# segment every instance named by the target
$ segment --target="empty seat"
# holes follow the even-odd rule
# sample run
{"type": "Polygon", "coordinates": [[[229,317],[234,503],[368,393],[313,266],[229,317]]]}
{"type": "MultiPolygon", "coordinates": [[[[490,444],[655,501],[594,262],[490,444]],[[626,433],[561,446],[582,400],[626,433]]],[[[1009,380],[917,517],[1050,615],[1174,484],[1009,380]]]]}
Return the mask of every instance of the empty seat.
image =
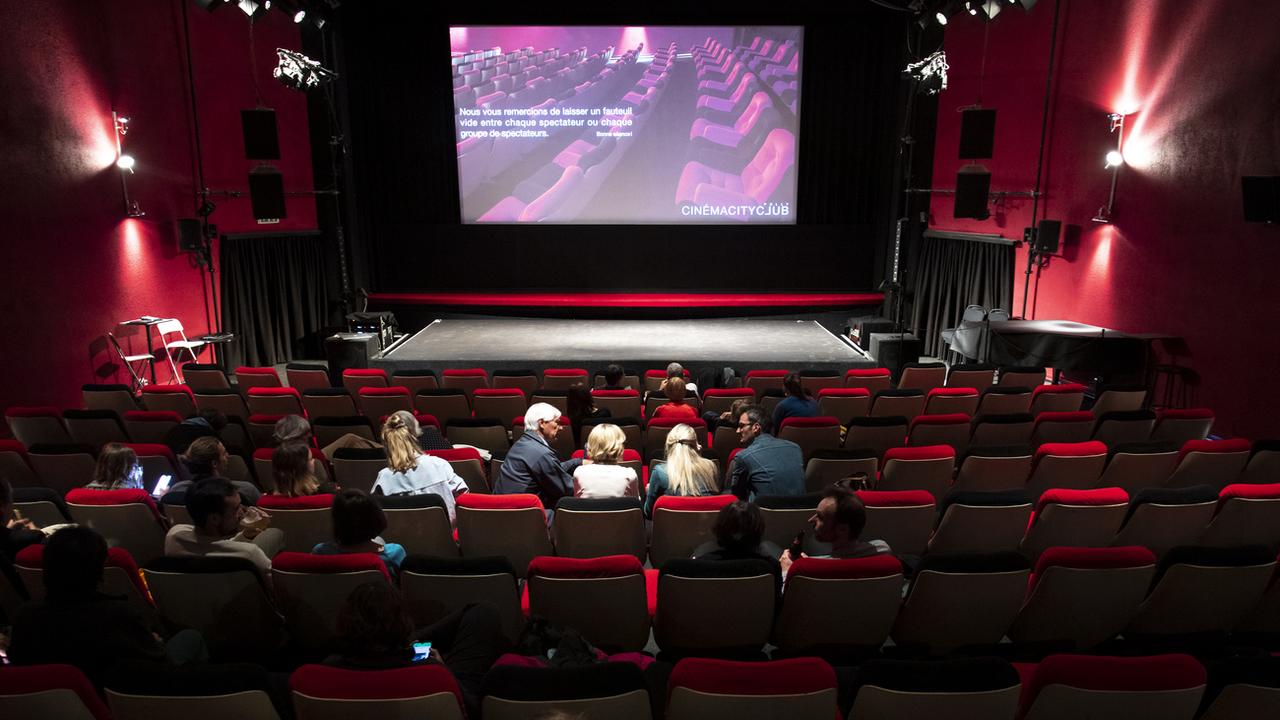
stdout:
{"type": "Polygon", "coordinates": [[[527,583],[529,613],[549,619],[555,625],[573,627],[594,645],[613,652],[641,651],[649,640],[650,612],[644,567],[634,555],[626,554],[590,558],[536,557],[529,563],[527,583]]]}
{"type": "Polygon", "coordinates": [[[1021,551],[1034,560],[1047,548],[1059,546],[1080,547],[1103,547],[1109,544],[1120,527],[1127,511],[1128,494],[1118,488],[1100,488],[1089,490],[1050,489],[1040,495],[1032,521],[1022,542],[1021,551]]]}
{"type": "Polygon", "coordinates": [[[818,411],[820,415],[837,417],[841,422],[846,422],[852,418],[866,416],[870,406],[870,391],[864,388],[825,387],[818,391],[818,411]]]}
{"type": "Polygon", "coordinates": [[[455,677],[441,664],[426,663],[405,667],[370,670],[354,670],[324,665],[302,665],[288,678],[297,720],[343,720],[354,717],[380,717],[393,718],[428,717],[443,720],[463,720],[465,704],[455,677]]]}
{"type": "Polygon", "coordinates": [[[961,555],[1016,552],[1019,547],[1034,509],[1033,504],[1020,489],[995,492],[956,491],[950,494],[940,503],[937,524],[928,542],[928,554],[961,555]]]}
{"type": "Polygon", "coordinates": [[[936,661],[872,660],[859,666],[850,693],[854,696],[850,717],[859,720],[893,720],[906,717],[945,717],[959,720],[1012,719],[1016,714],[1021,686],[1018,673],[1008,661],[990,656],[936,661]]]}
{"type": "Polygon", "coordinates": [[[40,664],[36,665],[3,667],[0,671],[0,710],[7,718],[62,718],[68,720],[109,720],[112,715],[89,680],[77,667],[67,664],[40,664]]]}
{"type": "Polygon", "coordinates": [[[244,398],[238,390],[229,388],[210,388],[194,391],[194,398],[197,409],[201,411],[210,410],[215,410],[224,414],[229,418],[233,417],[247,419],[250,414],[244,398]]]}
{"type": "Polygon", "coordinates": [[[981,389],[994,385],[996,367],[990,364],[978,363],[970,364],[955,364],[950,366],[947,376],[947,387],[968,387],[981,389]]]}
{"type": "Polygon", "coordinates": [[[624,661],[560,667],[532,667],[521,664],[504,664],[501,658],[484,678],[482,709],[485,720],[522,720],[535,717],[576,717],[607,718],[619,720],[648,720],[653,717],[645,674],[634,664],[624,661]]]}
{"type": "Polygon", "coordinates": [[[27,457],[33,471],[41,486],[51,489],[61,495],[86,484],[92,477],[96,463],[91,446],[72,444],[49,445],[39,444],[28,448],[27,457]]]}
{"type": "MultiPolygon", "coordinates": [[[[259,413],[250,415],[247,422],[248,433],[255,448],[260,449],[273,447],[276,443],[274,436],[275,424],[287,415],[280,414],[267,414],[259,413]]],[[[137,435],[133,434],[133,438],[137,439],[137,435]]]]}
{"type": "Polygon", "coordinates": [[[503,629],[508,639],[515,640],[524,625],[516,574],[509,561],[497,556],[467,558],[409,555],[401,565],[400,587],[416,627],[425,627],[470,604],[488,601],[496,606],[502,619],[503,629]]]}
{"type": "Polygon", "coordinates": [[[928,391],[924,411],[925,415],[952,414],[958,413],[971,416],[977,413],[979,402],[979,394],[977,389],[972,387],[937,387],[928,391]]]}
{"type": "Polygon", "coordinates": [[[806,461],[817,451],[839,449],[841,441],[841,428],[839,418],[832,416],[819,416],[815,417],[789,417],[783,420],[780,427],[776,430],[778,438],[791,441],[800,446],[803,456],[806,461]]]}
{"type": "Polygon", "coordinates": [[[769,370],[757,369],[748,371],[744,377],[744,387],[751,389],[756,393],[757,397],[761,396],[765,390],[784,390],[783,381],[790,370],[778,369],[769,370]]]}
{"type": "Polygon", "coordinates": [[[548,390],[539,389],[530,395],[529,400],[530,404],[542,402],[553,406],[561,410],[562,414],[568,412],[567,390],[556,390],[552,389],[548,390]]]}
{"type": "Polygon", "coordinates": [[[1112,411],[1099,416],[1091,438],[1111,445],[1127,443],[1147,442],[1155,423],[1155,414],[1148,410],[1135,410],[1131,411],[1112,411]]]}
{"type": "Polygon", "coordinates": [[[70,409],[63,412],[63,419],[67,431],[71,438],[71,442],[88,445],[96,448],[110,442],[128,442],[127,433],[120,419],[113,410],[80,410],[70,409]]]}
{"type": "Polygon", "coordinates": [[[906,650],[938,655],[950,653],[961,648],[994,645],[1001,641],[1021,607],[1031,570],[1025,558],[1015,553],[966,555],[929,555],[922,559],[906,595],[892,631],[893,642],[906,650]]]}
{"type": "Polygon", "coordinates": [[[916,389],[896,389],[876,392],[872,400],[868,415],[872,417],[888,417],[903,416],[910,420],[923,413],[926,398],[924,391],[916,389]]]}
{"type": "Polygon", "coordinates": [[[817,397],[823,389],[844,388],[844,377],[835,370],[804,369],[799,372],[802,387],[809,395],[817,397]]]}
{"type": "Polygon", "coordinates": [[[1184,487],[1193,485],[1208,484],[1221,489],[1236,482],[1248,464],[1251,448],[1247,440],[1238,438],[1218,441],[1206,440],[1190,440],[1184,443],[1180,451],[1178,463],[1167,483],[1171,487],[1184,487]]]}
{"type": "Polygon", "coordinates": [[[996,446],[1024,446],[1030,444],[1035,423],[1033,416],[1027,413],[980,415],[972,420],[969,447],[996,446]]]}
{"type": "Polygon", "coordinates": [[[892,491],[903,490],[926,490],[938,500],[945,496],[950,487],[955,465],[956,450],[946,445],[925,446],[889,449],[884,455],[881,472],[876,488],[880,490],[892,491]]]}
{"type": "Polygon", "coordinates": [[[1144,489],[1164,487],[1173,471],[1179,458],[1179,446],[1174,443],[1125,443],[1111,447],[1106,466],[1098,482],[1099,486],[1123,488],[1132,495],[1144,489]]]}
{"type": "Polygon", "coordinates": [[[184,385],[147,385],[142,390],[142,402],[148,410],[157,411],[171,411],[175,412],[184,418],[196,414],[196,408],[194,394],[191,389],[184,385]]]}
{"type": "Polygon", "coordinates": [[[1030,412],[1037,415],[1042,412],[1076,412],[1082,408],[1086,389],[1084,385],[1072,383],[1044,385],[1035,385],[1030,412]]]}
{"type": "Polygon", "coordinates": [[[186,385],[194,391],[213,389],[229,389],[231,385],[225,373],[221,367],[215,364],[201,363],[187,363],[182,366],[182,376],[186,385]]]}
{"type": "Polygon", "coordinates": [[[308,417],[314,421],[320,418],[329,417],[348,417],[361,414],[355,400],[350,391],[345,388],[326,387],[312,388],[302,391],[301,401],[308,417]]]}
{"type": "Polygon", "coordinates": [[[444,423],[454,418],[466,418],[471,416],[470,404],[465,392],[460,388],[442,388],[434,390],[425,389],[418,391],[414,397],[414,410],[418,413],[432,415],[444,423]]]}
{"type": "Polygon", "coordinates": [[[711,653],[758,653],[769,640],[774,618],[779,580],[776,567],[763,559],[737,560],[706,560],[672,559],[664,563],[659,571],[654,634],[658,645],[663,651],[677,655],[711,653]],[[716,619],[709,621],[705,614],[705,608],[717,607],[716,619]],[[734,598],[732,603],[723,602],[727,598],[734,598]]]}
{"type": "Polygon", "coordinates": [[[4,477],[14,488],[23,488],[36,486],[40,483],[31,465],[26,448],[20,441],[8,439],[0,439],[0,477],[4,477]]]}
{"type": "Polygon", "coordinates": [[[1091,410],[1094,415],[1100,418],[1108,412],[1126,412],[1142,410],[1146,399],[1146,388],[1138,386],[1112,386],[1100,388],[1091,410]]]}
{"type": "Polygon", "coordinates": [[[1024,720],[1047,720],[1065,718],[1088,718],[1100,720],[1123,720],[1139,715],[1166,720],[1192,720],[1205,688],[1206,675],[1203,666],[1190,655],[1163,655],[1144,657],[1102,657],[1078,655],[1051,655],[1036,665],[1024,687],[1018,716],[1024,720]]]}
{"type": "Polygon", "coordinates": [[[363,414],[372,418],[382,418],[399,411],[413,411],[412,395],[407,387],[392,386],[383,388],[375,387],[361,387],[358,392],[358,403],[363,414]]]}
{"type": "Polygon", "coordinates": [[[249,389],[247,396],[248,407],[251,414],[272,415],[305,415],[301,394],[296,389],[289,387],[255,387],[249,389]]]}
{"type": "Polygon", "coordinates": [[[438,381],[435,372],[429,369],[411,369],[403,368],[394,370],[389,381],[390,386],[404,387],[409,389],[411,396],[423,389],[435,389],[439,387],[438,381]]]}
{"type": "Polygon", "coordinates": [[[183,417],[172,411],[150,411],[136,410],[126,412],[123,421],[130,438],[135,442],[146,443],[162,443],[169,432],[183,421],[183,417]]]}
{"type": "Polygon", "coordinates": [[[927,392],[935,388],[944,387],[946,379],[946,367],[944,363],[938,362],[923,363],[915,362],[904,363],[897,385],[898,389],[914,389],[927,392]]]}
{"type": "Polygon", "coordinates": [[[1150,549],[1159,560],[1173,547],[1195,544],[1210,521],[1218,504],[1218,492],[1210,486],[1195,486],[1181,489],[1151,488],[1138,491],[1133,496],[1123,524],[1112,543],[1114,545],[1138,545],[1150,549]]]}
{"type": "Polygon", "coordinates": [[[1214,514],[1199,538],[1198,544],[1215,547],[1235,547],[1249,545],[1263,546],[1274,552],[1280,544],[1280,483],[1267,484],[1231,484],[1221,490],[1214,514]]]}
{"type": "Polygon", "coordinates": [[[1043,412],[1036,416],[1031,441],[1033,445],[1048,443],[1075,443],[1087,441],[1091,438],[1095,419],[1091,412],[1085,411],[1075,412],[1043,412]]]}
{"type": "Polygon", "coordinates": [[[496,418],[500,420],[505,428],[510,429],[514,418],[523,414],[528,405],[525,394],[521,389],[512,387],[502,388],[478,388],[474,390],[472,400],[474,413],[477,418],[496,418]]]}
{"type": "Polygon", "coordinates": [[[820,493],[814,492],[803,495],[783,496],[757,496],[752,502],[759,508],[764,524],[764,540],[783,548],[789,547],[799,533],[804,533],[804,552],[811,554],[830,554],[830,544],[819,544],[813,536],[813,525],[810,521],[816,512],[822,497],[820,493]]]}
{"type": "Polygon", "coordinates": [[[442,371],[441,388],[458,388],[464,390],[469,400],[474,389],[490,387],[488,374],[483,368],[449,368],[442,371]]]}
{"type": "Polygon", "coordinates": [[[919,415],[912,420],[909,428],[907,446],[924,446],[945,445],[951,447],[956,454],[963,453],[967,448],[971,432],[971,419],[969,415],[958,413],[941,415],[919,415]]]}
{"type": "Polygon", "coordinates": [[[1095,487],[1106,465],[1108,451],[1106,445],[1098,441],[1089,441],[1074,443],[1044,443],[1037,448],[1032,471],[1027,483],[1027,491],[1033,499],[1048,490],[1057,488],[1072,489],[1086,489],[1095,487]]]}
{"type": "Polygon", "coordinates": [[[806,492],[819,492],[829,485],[857,473],[864,473],[870,478],[877,477],[879,464],[877,454],[874,450],[860,449],[817,450],[808,460],[805,467],[806,492]]]}
{"type": "Polygon", "coordinates": [[[755,396],[754,390],[747,388],[708,388],[702,392],[703,410],[707,412],[721,413],[728,412],[734,402],[739,399],[753,400],[755,396]]]}
{"type": "Polygon", "coordinates": [[[1002,386],[1010,386],[1033,387],[1044,384],[1046,372],[1044,367],[1026,366],[1000,366],[998,374],[998,384],[1002,386]]]}
{"type": "Polygon", "coordinates": [[[41,528],[74,521],[61,495],[48,488],[40,487],[13,487],[13,508],[41,528]]]}
{"type": "Polygon", "coordinates": [[[457,557],[458,549],[452,535],[452,526],[444,499],[434,494],[381,497],[377,501],[382,506],[388,527],[380,534],[388,541],[402,545],[408,554],[419,554],[443,557],[457,557]]]}
{"type": "Polygon", "coordinates": [[[354,435],[370,441],[375,441],[377,437],[373,422],[370,418],[360,415],[349,416],[329,416],[313,417],[311,422],[316,444],[322,447],[326,447],[348,434],[354,435]]]}
{"type": "Polygon", "coordinates": [[[595,499],[568,497],[558,500],[552,528],[552,534],[557,556],[575,558],[590,558],[611,555],[631,555],[643,563],[647,554],[647,538],[641,502],[638,498],[601,498],[595,499]]]}
{"type": "Polygon", "coordinates": [[[1276,568],[1275,551],[1263,547],[1215,548],[1185,546],[1170,550],[1161,562],[1149,593],[1138,612],[1125,631],[1126,638],[1142,639],[1196,636],[1210,634],[1221,636],[1233,630],[1246,619],[1262,599],[1276,568]]]}
{"type": "Polygon", "coordinates": [[[160,717],[233,717],[245,720],[279,720],[279,715],[272,703],[270,678],[263,668],[250,665],[221,665],[176,667],[154,664],[130,663],[109,678],[105,692],[114,720],[149,720],[160,717]]]}
{"type": "Polygon", "coordinates": [[[389,378],[385,370],[378,368],[345,368],[342,373],[342,384],[353,396],[357,396],[361,388],[368,387],[382,388],[390,386],[389,378]]]}
{"type": "Polygon", "coordinates": [[[541,389],[566,390],[574,385],[587,385],[589,377],[588,370],[581,368],[548,368],[543,371],[541,389]]]}
{"type": "Polygon", "coordinates": [[[276,370],[272,367],[256,367],[243,366],[237,367],[234,374],[240,390],[244,392],[256,387],[281,387],[282,383],[276,370]]]}
{"type": "Polygon", "coordinates": [[[640,417],[642,405],[640,395],[637,390],[629,389],[613,390],[595,389],[591,391],[594,403],[597,408],[608,410],[610,417],[640,417]]]}
{"type": "Polygon", "coordinates": [[[983,389],[975,414],[979,416],[1018,414],[1031,412],[1033,397],[1032,391],[1028,388],[1020,386],[990,386],[983,389]]]}
{"type": "Polygon", "coordinates": [[[1027,589],[1025,602],[1008,633],[1013,642],[1064,642],[1081,649],[1094,647],[1110,639],[1123,630],[1136,613],[1156,572],[1156,558],[1148,549],[1134,546],[1103,548],[1052,547],[1040,555],[1027,589]]]}
{"type": "Polygon", "coordinates": [[[762,662],[743,662],[697,658],[688,658],[678,662],[670,675],[666,718],[670,720],[729,720],[735,718],[829,718],[839,713],[836,707],[836,674],[827,663],[817,658],[799,658],[762,662]]]}
{"type": "Polygon", "coordinates": [[[128,385],[120,384],[87,384],[82,386],[82,401],[85,408],[92,410],[113,410],[122,418],[127,411],[142,409],[128,385]]]}
{"type": "Polygon", "coordinates": [[[903,577],[901,563],[893,556],[885,554],[865,558],[847,559],[800,558],[790,566],[787,577],[787,589],[782,607],[774,626],[771,643],[789,656],[808,654],[835,656],[877,650],[887,639],[898,611],[903,577]],[[834,617],[856,617],[859,621],[850,623],[831,623],[834,617]]]}
{"type": "Polygon", "coordinates": [[[78,523],[89,526],[102,535],[110,546],[124,548],[141,564],[164,554],[164,541],[167,528],[153,498],[145,490],[90,490],[81,488],[69,491],[66,495],[66,504],[78,523]]]}
{"type": "Polygon", "coordinates": [[[271,515],[271,526],[284,532],[284,551],[296,553],[308,553],[318,544],[332,539],[333,534],[331,512],[334,496],[330,494],[319,494],[310,496],[288,497],[273,495],[263,495],[259,501],[259,506],[271,515]]]}
{"type": "MultiPolygon", "coordinates": [[[[337,617],[349,594],[360,585],[370,582],[391,582],[386,567],[378,555],[370,553],[323,555],[287,551],[277,554],[272,561],[272,584],[277,606],[284,618],[292,643],[306,654],[328,653],[332,650],[337,617]]],[[[273,513],[273,524],[278,513],[273,513]]]]}
{"type": "Polygon", "coordinates": [[[889,390],[892,386],[892,372],[886,368],[855,368],[847,371],[845,375],[845,387],[865,388],[873,395],[883,390],[889,390]]]}
{"type": "Polygon", "coordinates": [[[651,544],[649,557],[652,567],[660,567],[671,558],[689,558],[694,549],[712,538],[711,529],[721,508],[735,501],[733,495],[722,495],[702,497],[687,497],[664,495],[654,503],[652,515],[653,520],[651,544]]]}
{"type": "Polygon", "coordinates": [[[1208,684],[1202,704],[1206,709],[1199,720],[1230,720],[1234,718],[1250,718],[1273,717],[1280,713],[1280,658],[1274,657],[1247,657],[1225,658],[1207,662],[1208,684]]]}
{"type": "Polygon", "coordinates": [[[289,386],[293,387],[303,393],[312,390],[330,388],[331,383],[328,369],[322,365],[290,362],[286,366],[286,376],[289,386]]]}
{"type": "Polygon", "coordinates": [[[532,369],[500,369],[492,372],[491,383],[491,389],[520,389],[526,397],[538,389],[540,383],[537,373],[532,369]]]}
{"type": "Polygon", "coordinates": [[[505,453],[510,447],[507,428],[503,421],[495,417],[478,417],[474,418],[451,418],[446,421],[444,431],[450,443],[471,446],[494,453],[505,453]]]}
{"type": "Polygon", "coordinates": [[[1268,484],[1280,479],[1280,441],[1272,440],[1256,440],[1252,447],[1252,451],[1249,461],[1237,482],[1249,484],[1268,484]]]}
{"type": "Polygon", "coordinates": [[[865,507],[866,521],[861,536],[871,540],[881,540],[887,543],[893,552],[903,555],[918,555],[923,553],[930,537],[936,511],[935,496],[923,490],[876,491],[860,490],[856,494],[865,507]]]}
{"type": "Polygon", "coordinates": [[[456,508],[459,548],[464,557],[492,556],[496,555],[506,557],[515,568],[526,568],[534,556],[554,554],[547,531],[546,516],[542,503],[535,494],[489,495],[466,493],[456,499],[456,508]]]}
{"type": "Polygon", "coordinates": [[[38,444],[68,444],[73,442],[62,421],[60,411],[53,407],[23,407],[11,406],[5,409],[5,418],[14,437],[25,446],[29,448],[38,444]]]}
{"type": "Polygon", "coordinates": [[[1034,455],[1028,445],[972,446],[958,460],[958,468],[953,486],[954,491],[998,491],[1024,488],[1032,468],[1034,455]]]}
{"type": "Polygon", "coordinates": [[[381,448],[338,448],[331,459],[334,475],[334,482],[343,489],[358,489],[367,493],[371,491],[379,473],[388,466],[388,459],[385,451],[381,448]]]}

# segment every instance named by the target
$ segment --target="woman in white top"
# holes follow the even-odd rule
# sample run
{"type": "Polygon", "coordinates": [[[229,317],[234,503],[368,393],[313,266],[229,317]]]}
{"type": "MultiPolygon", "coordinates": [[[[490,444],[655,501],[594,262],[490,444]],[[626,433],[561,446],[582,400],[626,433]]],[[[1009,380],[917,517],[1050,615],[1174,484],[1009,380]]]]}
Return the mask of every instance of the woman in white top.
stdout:
{"type": "Polygon", "coordinates": [[[574,496],[584,498],[605,498],[638,497],[638,480],[634,469],[619,465],[624,449],[625,435],[617,425],[602,423],[595,426],[589,434],[586,444],[586,460],[574,473],[574,496]]]}
{"type": "Polygon", "coordinates": [[[425,455],[418,444],[419,424],[411,412],[401,410],[392,414],[383,425],[381,437],[390,465],[379,472],[372,489],[374,494],[389,496],[436,494],[444,500],[451,522],[455,522],[455,497],[469,491],[466,482],[454,472],[452,466],[441,458],[425,455]]]}

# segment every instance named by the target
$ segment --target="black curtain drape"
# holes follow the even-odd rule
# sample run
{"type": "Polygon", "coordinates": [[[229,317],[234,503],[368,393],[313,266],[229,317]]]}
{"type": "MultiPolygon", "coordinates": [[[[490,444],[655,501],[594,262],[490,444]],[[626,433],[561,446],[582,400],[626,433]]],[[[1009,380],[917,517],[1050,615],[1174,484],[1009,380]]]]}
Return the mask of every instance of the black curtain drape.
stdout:
{"type": "Polygon", "coordinates": [[[922,340],[924,354],[940,357],[945,350],[941,342],[940,333],[943,329],[956,327],[967,305],[978,304],[988,309],[999,308],[1009,309],[1011,305],[1014,259],[1014,246],[1009,243],[926,235],[921,241],[916,262],[906,287],[914,293],[913,308],[910,324],[913,333],[922,340]]]}
{"type": "Polygon", "coordinates": [[[319,353],[318,336],[326,324],[327,287],[322,236],[318,233],[225,235],[220,244],[222,317],[224,331],[236,333],[236,339],[227,346],[226,363],[229,369],[240,365],[267,366],[290,361],[299,357],[314,357],[319,353]]]}

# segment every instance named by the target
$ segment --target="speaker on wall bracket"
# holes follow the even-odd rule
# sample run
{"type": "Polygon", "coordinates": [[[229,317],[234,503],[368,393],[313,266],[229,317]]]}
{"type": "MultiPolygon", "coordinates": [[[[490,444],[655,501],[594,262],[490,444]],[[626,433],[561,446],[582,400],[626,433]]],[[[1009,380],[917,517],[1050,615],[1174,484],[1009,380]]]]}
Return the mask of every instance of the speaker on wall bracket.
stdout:
{"type": "Polygon", "coordinates": [[[279,170],[269,165],[262,165],[249,172],[249,187],[253,214],[256,220],[262,224],[277,222],[281,219],[287,217],[283,184],[283,177],[279,170]]]}
{"type": "Polygon", "coordinates": [[[987,219],[990,215],[988,208],[988,197],[990,186],[991,174],[985,167],[975,164],[963,166],[957,174],[953,218],[987,219]]]}
{"type": "Polygon", "coordinates": [[[280,152],[275,109],[266,108],[241,110],[242,132],[245,150],[245,158],[251,160],[280,160],[280,152]]]}
{"type": "Polygon", "coordinates": [[[963,108],[962,112],[959,146],[959,159],[989,159],[993,157],[996,110],[977,107],[963,108]]]}

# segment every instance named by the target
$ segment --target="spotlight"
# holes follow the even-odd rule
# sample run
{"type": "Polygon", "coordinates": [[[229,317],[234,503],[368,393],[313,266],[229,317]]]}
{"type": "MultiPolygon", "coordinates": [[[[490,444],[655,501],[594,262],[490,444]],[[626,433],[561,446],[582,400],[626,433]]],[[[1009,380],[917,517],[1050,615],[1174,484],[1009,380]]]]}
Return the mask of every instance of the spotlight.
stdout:
{"type": "Polygon", "coordinates": [[[238,0],[237,5],[246,16],[253,17],[260,12],[264,12],[268,9],[270,5],[269,1],[265,2],[261,2],[258,0],[238,0]]]}
{"type": "Polygon", "coordinates": [[[337,78],[337,74],[323,67],[319,62],[299,53],[282,48],[277,48],[278,64],[273,71],[273,76],[287,86],[296,90],[305,91],[310,90],[332,81],[337,78]]]}
{"type": "Polygon", "coordinates": [[[947,73],[949,69],[944,52],[938,51],[923,59],[918,62],[908,64],[903,71],[919,83],[919,87],[925,94],[934,95],[946,89],[948,84],[947,73]]]}
{"type": "Polygon", "coordinates": [[[1105,168],[1109,169],[1120,166],[1124,163],[1124,158],[1121,152],[1117,150],[1110,150],[1105,157],[1105,168]]]}
{"type": "Polygon", "coordinates": [[[227,0],[195,0],[195,4],[201,9],[211,12],[215,11],[227,2],[227,0]]]}
{"type": "Polygon", "coordinates": [[[305,19],[307,14],[305,10],[298,10],[293,17],[293,21],[296,25],[300,23],[305,19]]]}
{"type": "Polygon", "coordinates": [[[999,0],[984,0],[986,1],[977,3],[977,8],[980,12],[983,19],[987,21],[993,21],[1003,8],[999,0]]]}
{"type": "Polygon", "coordinates": [[[948,16],[940,11],[935,14],[935,18],[939,24],[943,26],[947,25],[948,21],[948,16]]]}
{"type": "Polygon", "coordinates": [[[118,168],[132,172],[135,165],[135,160],[132,155],[122,154],[118,159],[116,164],[118,168]]]}

